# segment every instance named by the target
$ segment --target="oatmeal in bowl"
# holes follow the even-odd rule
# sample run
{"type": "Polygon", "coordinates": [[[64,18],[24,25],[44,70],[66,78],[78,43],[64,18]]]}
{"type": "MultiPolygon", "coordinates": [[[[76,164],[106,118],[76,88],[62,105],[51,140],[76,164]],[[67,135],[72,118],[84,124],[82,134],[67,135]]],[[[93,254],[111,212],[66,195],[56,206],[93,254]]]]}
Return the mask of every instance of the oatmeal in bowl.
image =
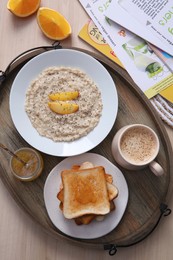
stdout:
{"type": "Polygon", "coordinates": [[[89,133],[98,125],[102,112],[103,107],[101,93],[95,82],[84,72],[78,68],[59,66],[57,67],[53,66],[45,69],[32,81],[26,92],[25,105],[25,110],[31,122],[32,126],[36,129],[40,136],[46,137],[56,142],[71,142],[85,136],[89,133]]]}
{"type": "Polygon", "coordinates": [[[72,156],[86,152],[92,149],[101,143],[109,133],[115,122],[118,110],[118,97],[113,75],[106,69],[104,65],[91,55],[85,53],[81,51],[68,49],[60,49],[56,50],[52,50],[39,54],[27,62],[16,75],[11,88],[9,101],[11,118],[17,131],[26,142],[37,150],[50,155],[63,157],[72,156]]]}

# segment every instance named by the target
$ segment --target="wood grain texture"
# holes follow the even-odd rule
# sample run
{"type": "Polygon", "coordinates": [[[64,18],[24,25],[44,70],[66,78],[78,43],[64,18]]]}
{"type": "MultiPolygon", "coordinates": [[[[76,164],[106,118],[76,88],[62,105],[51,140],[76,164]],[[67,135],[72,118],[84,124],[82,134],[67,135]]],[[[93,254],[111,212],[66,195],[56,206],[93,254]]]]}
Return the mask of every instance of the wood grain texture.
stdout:
{"type": "MultiPolygon", "coordinates": [[[[61,158],[42,154],[45,163],[45,167],[42,175],[35,181],[28,183],[23,183],[15,179],[12,175],[9,169],[9,158],[5,152],[1,150],[1,157],[2,159],[0,164],[1,178],[5,185],[21,208],[47,232],[57,239],[62,239],[71,243],[87,247],[102,248],[106,244],[115,244],[118,246],[128,246],[144,238],[153,228],[157,222],[160,216],[160,207],[161,203],[167,203],[170,194],[172,190],[172,179],[171,172],[173,168],[173,164],[171,159],[172,155],[172,151],[167,134],[156,113],[149,102],[144,95],[136,86],[124,70],[115,64],[106,59],[87,51],[81,50],[91,55],[100,61],[107,69],[110,73],[117,87],[119,103],[118,115],[115,123],[109,134],[102,143],[91,151],[102,155],[115,164],[114,160],[111,153],[111,144],[113,137],[118,129],[125,125],[135,123],[142,123],[147,125],[154,129],[158,135],[160,140],[160,151],[157,160],[165,170],[165,174],[159,178],[153,175],[148,168],[141,171],[130,172],[120,167],[127,181],[130,194],[127,209],[120,223],[116,229],[104,237],[92,240],[73,239],[68,237],[53,226],[47,214],[44,203],[43,194],[43,189],[46,178],[53,167],[64,158],[61,158]]],[[[17,68],[12,70],[1,86],[0,113],[0,123],[1,127],[0,134],[0,140],[4,140],[4,144],[12,150],[28,145],[22,138],[16,130],[11,119],[9,108],[9,96],[12,83],[19,69],[19,65],[17,68]]],[[[28,60],[27,54],[25,57],[28,60]]]]}

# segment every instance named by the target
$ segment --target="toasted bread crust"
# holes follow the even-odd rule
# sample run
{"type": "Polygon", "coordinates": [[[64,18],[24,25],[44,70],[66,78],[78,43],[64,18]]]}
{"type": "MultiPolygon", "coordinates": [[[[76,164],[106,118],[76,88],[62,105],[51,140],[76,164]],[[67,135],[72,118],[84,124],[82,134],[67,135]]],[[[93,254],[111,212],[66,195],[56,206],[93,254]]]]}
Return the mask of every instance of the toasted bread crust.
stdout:
{"type": "Polygon", "coordinates": [[[64,199],[64,192],[62,188],[58,193],[57,196],[58,200],[59,199],[62,203],[64,199]]]}
{"type": "Polygon", "coordinates": [[[92,214],[103,215],[109,213],[110,209],[110,204],[107,190],[104,167],[100,166],[88,169],[76,170],[68,170],[62,171],[61,175],[62,179],[64,192],[63,211],[64,216],[69,219],[76,218],[88,214],[92,214]]]}
{"type": "MultiPolygon", "coordinates": [[[[116,210],[115,209],[115,205],[113,199],[115,199],[118,195],[118,191],[117,187],[113,184],[113,176],[104,172],[105,179],[106,183],[106,186],[108,194],[108,198],[110,202],[110,211],[116,210]]],[[[98,221],[102,221],[105,217],[106,214],[101,215],[99,214],[87,214],[89,213],[76,217],[73,218],[76,224],[78,225],[82,225],[82,224],[86,225],[90,223],[95,219],[98,221]]],[[[66,173],[68,177],[71,176],[67,174],[67,172],[71,172],[75,173],[84,169],[86,169],[97,168],[90,162],[85,162],[80,165],[72,165],[71,170],[65,171],[66,173]]],[[[59,207],[63,212],[64,200],[64,191],[63,184],[62,182],[60,190],[57,195],[58,200],[60,201],[59,207]]],[[[105,169],[102,166],[103,170],[105,169]]],[[[81,189],[80,185],[79,186],[81,189]]]]}
{"type": "MultiPolygon", "coordinates": [[[[107,189],[108,193],[109,201],[111,201],[117,197],[119,192],[116,186],[111,183],[107,182],[106,181],[107,189]]],[[[57,197],[62,203],[64,199],[64,193],[63,188],[58,192],[57,197]]]]}
{"type": "Polygon", "coordinates": [[[117,197],[119,192],[117,187],[111,183],[107,182],[107,187],[109,199],[109,201],[111,201],[117,197]]]}

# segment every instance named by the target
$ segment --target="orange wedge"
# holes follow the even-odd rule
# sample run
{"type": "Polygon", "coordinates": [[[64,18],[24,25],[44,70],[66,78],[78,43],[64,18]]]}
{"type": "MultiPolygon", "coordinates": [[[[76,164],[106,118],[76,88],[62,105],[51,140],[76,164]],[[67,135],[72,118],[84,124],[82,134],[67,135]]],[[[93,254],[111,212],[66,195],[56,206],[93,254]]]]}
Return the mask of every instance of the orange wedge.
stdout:
{"type": "Polygon", "coordinates": [[[71,27],[69,23],[65,18],[65,17],[58,12],[52,9],[44,7],[40,7],[37,13],[37,21],[40,28],[43,33],[49,38],[55,40],[62,40],[68,37],[71,33],[71,27]]]}
{"type": "Polygon", "coordinates": [[[8,0],[7,7],[7,9],[13,13],[15,15],[19,17],[26,17],[36,12],[40,5],[41,0],[8,0]]]}

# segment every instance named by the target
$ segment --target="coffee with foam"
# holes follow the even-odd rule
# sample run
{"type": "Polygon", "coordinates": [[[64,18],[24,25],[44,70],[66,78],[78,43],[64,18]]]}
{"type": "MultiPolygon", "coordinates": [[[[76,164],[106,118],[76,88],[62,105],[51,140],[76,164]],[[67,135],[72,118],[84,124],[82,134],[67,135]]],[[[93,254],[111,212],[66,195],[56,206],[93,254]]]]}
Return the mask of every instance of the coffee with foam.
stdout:
{"type": "Polygon", "coordinates": [[[125,159],[133,164],[144,164],[151,160],[156,155],[157,147],[157,141],[155,135],[150,131],[146,128],[138,127],[135,127],[128,129],[123,135],[120,142],[120,146],[121,152],[123,156],[125,159]]]}

